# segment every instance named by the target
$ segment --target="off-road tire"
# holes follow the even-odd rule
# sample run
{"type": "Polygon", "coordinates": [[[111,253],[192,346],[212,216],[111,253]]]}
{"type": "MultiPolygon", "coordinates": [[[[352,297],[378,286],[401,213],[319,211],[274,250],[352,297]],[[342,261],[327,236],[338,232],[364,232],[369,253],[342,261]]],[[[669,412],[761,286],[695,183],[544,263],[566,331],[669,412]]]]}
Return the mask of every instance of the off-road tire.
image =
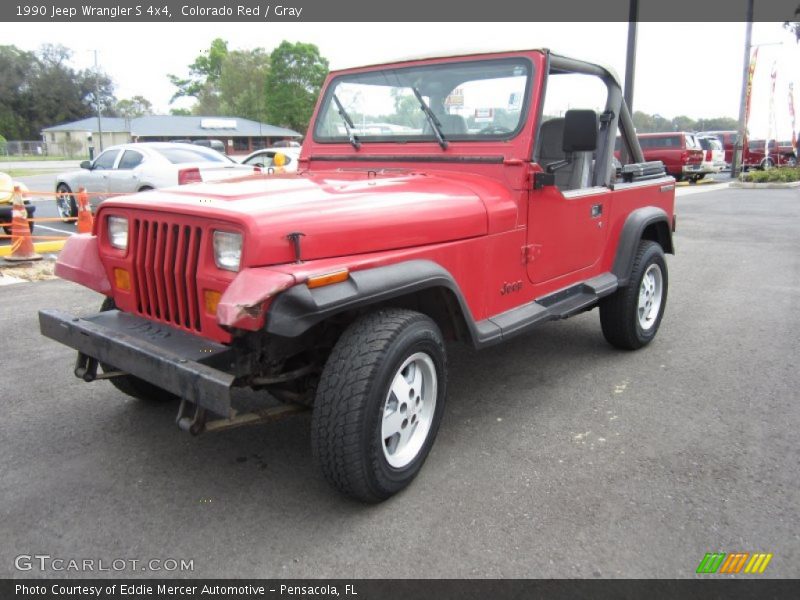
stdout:
{"type": "Polygon", "coordinates": [[[311,442],[314,459],[330,484],[344,494],[360,501],[371,503],[383,501],[407,486],[419,472],[434,442],[443,412],[446,393],[446,354],[441,332],[436,324],[426,315],[410,310],[388,308],[370,313],[353,322],[340,337],[326,363],[318,386],[312,416],[311,442]],[[382,427],[390,387],[405,362],[420,353],[428,356],[435,369],[435,402],[428,432],[420,448],[408,464],[400,468],[393,468],[386,459],[382,427]]]}
{"type": "MultiPolygon", "coordinates": [[[[108,380],[116,389],[129,396],[147,403],[158,404],[169,402],[178,399],[176,395],[137,377],[130,375],[113,377],[108,380]]],[[[116,306],[113,298],[107,297],[104,301],[101,307],[101,312],[116,309],[116,306]]],[[[121,370],[113,366],[101,362],[100,367],[104,373],[121,370]]]]}
{"type": "Polygon", "coordinates": [[[610,344],[620,349],[633,350],[641,348],[653,340],[657,332],[665,310],[668,290],[668,274],[663,250],[660,245],[653,241],[641,240],[637,249],[628,285],[622,288],[600,301],[600,318],[603,335],[610,344]],[[650,327],[645,329],[641,326],[638,313],[640,292],[644,275],[652,265],[657,265],[661,274],[661,284],[660,305],[657,316],[650,327]]]}

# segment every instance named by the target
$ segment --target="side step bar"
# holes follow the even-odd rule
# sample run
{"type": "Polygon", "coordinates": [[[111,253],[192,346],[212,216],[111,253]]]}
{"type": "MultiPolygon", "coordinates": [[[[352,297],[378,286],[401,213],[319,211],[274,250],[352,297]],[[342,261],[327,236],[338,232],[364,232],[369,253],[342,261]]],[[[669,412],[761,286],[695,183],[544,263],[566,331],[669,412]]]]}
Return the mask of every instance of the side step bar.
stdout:
{"type": "Polygon", "coordinates": [[[495,344],[528,330],[536,325],[547,321],[567,318],[594,306],[602,297],[612,294],[618,287],[618,278],[609,272],[585,282],[559,291],[475,324],[480,336],[479,347],[495,344]]]}

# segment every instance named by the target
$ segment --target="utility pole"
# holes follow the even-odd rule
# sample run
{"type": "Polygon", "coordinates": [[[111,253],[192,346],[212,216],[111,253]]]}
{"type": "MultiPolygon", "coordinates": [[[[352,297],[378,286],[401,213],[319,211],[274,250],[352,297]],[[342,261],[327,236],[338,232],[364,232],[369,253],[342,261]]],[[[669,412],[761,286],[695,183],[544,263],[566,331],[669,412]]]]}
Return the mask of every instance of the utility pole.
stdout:
{"type": "Polygon", "coordinates": [[[99,71],[98,64],[98,56],[96,48],[94,54],[95,80],[95,90],[96,108],[98,127],[99,151],[102,153],[103,149],[102,126],[101,121],[102,117],[100,97],[99,71]]]}
{"type": "Polygon", "coordinates": [[[624,87],[624,98],[631,116],[633,113],[633,95],[635,72],[636,53],[638,18],[638,0],[630,0],[629,9],[629,23],[627,43],[626,68],[624,87]]]}
{"type": "Polygon", "coordinates": [[[738,133],[733,152],[731,170],[731,178],[737,178],[742,169],[743,147],[744,138],[746,133],[746,109],[751,47],[753,15],[754,15],[754,0],[747,0],[746,25],[742,87],[740,99],[740,104],[738,133]]]}

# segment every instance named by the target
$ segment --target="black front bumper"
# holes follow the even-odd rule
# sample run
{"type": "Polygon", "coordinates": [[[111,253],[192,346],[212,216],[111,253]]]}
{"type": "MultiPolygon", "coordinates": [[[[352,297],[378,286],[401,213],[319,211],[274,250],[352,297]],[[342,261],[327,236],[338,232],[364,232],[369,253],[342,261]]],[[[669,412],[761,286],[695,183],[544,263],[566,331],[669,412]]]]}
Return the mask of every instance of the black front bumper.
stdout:
{"type": "Polygon", "coordinates": [[[40,310],[39,314],[40,330],[43,335],[73,348],[80,353],[133,375],[179,396],[224,417],[231,415],[231,389],[236,377],[222,369],[226,365],[231,365],[232,350],[226,346],[179,330],[171,327],[115,310],[107,311],[86,317],[78,317],[56,310],[40,310]]]}

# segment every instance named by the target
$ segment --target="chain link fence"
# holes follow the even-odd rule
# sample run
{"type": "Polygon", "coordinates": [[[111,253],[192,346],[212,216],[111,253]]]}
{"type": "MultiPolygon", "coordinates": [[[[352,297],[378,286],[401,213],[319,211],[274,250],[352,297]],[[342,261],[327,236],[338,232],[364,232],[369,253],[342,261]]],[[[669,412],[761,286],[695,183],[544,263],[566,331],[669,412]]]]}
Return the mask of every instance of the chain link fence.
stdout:
{"type": "Polygon", "coordinates": [[[80,142],[72,140],[61,142],[29,141],[0,141],[0,157],[61,157],[71,159],[79,159],[88,158],[88,155],[80,142]]]}

